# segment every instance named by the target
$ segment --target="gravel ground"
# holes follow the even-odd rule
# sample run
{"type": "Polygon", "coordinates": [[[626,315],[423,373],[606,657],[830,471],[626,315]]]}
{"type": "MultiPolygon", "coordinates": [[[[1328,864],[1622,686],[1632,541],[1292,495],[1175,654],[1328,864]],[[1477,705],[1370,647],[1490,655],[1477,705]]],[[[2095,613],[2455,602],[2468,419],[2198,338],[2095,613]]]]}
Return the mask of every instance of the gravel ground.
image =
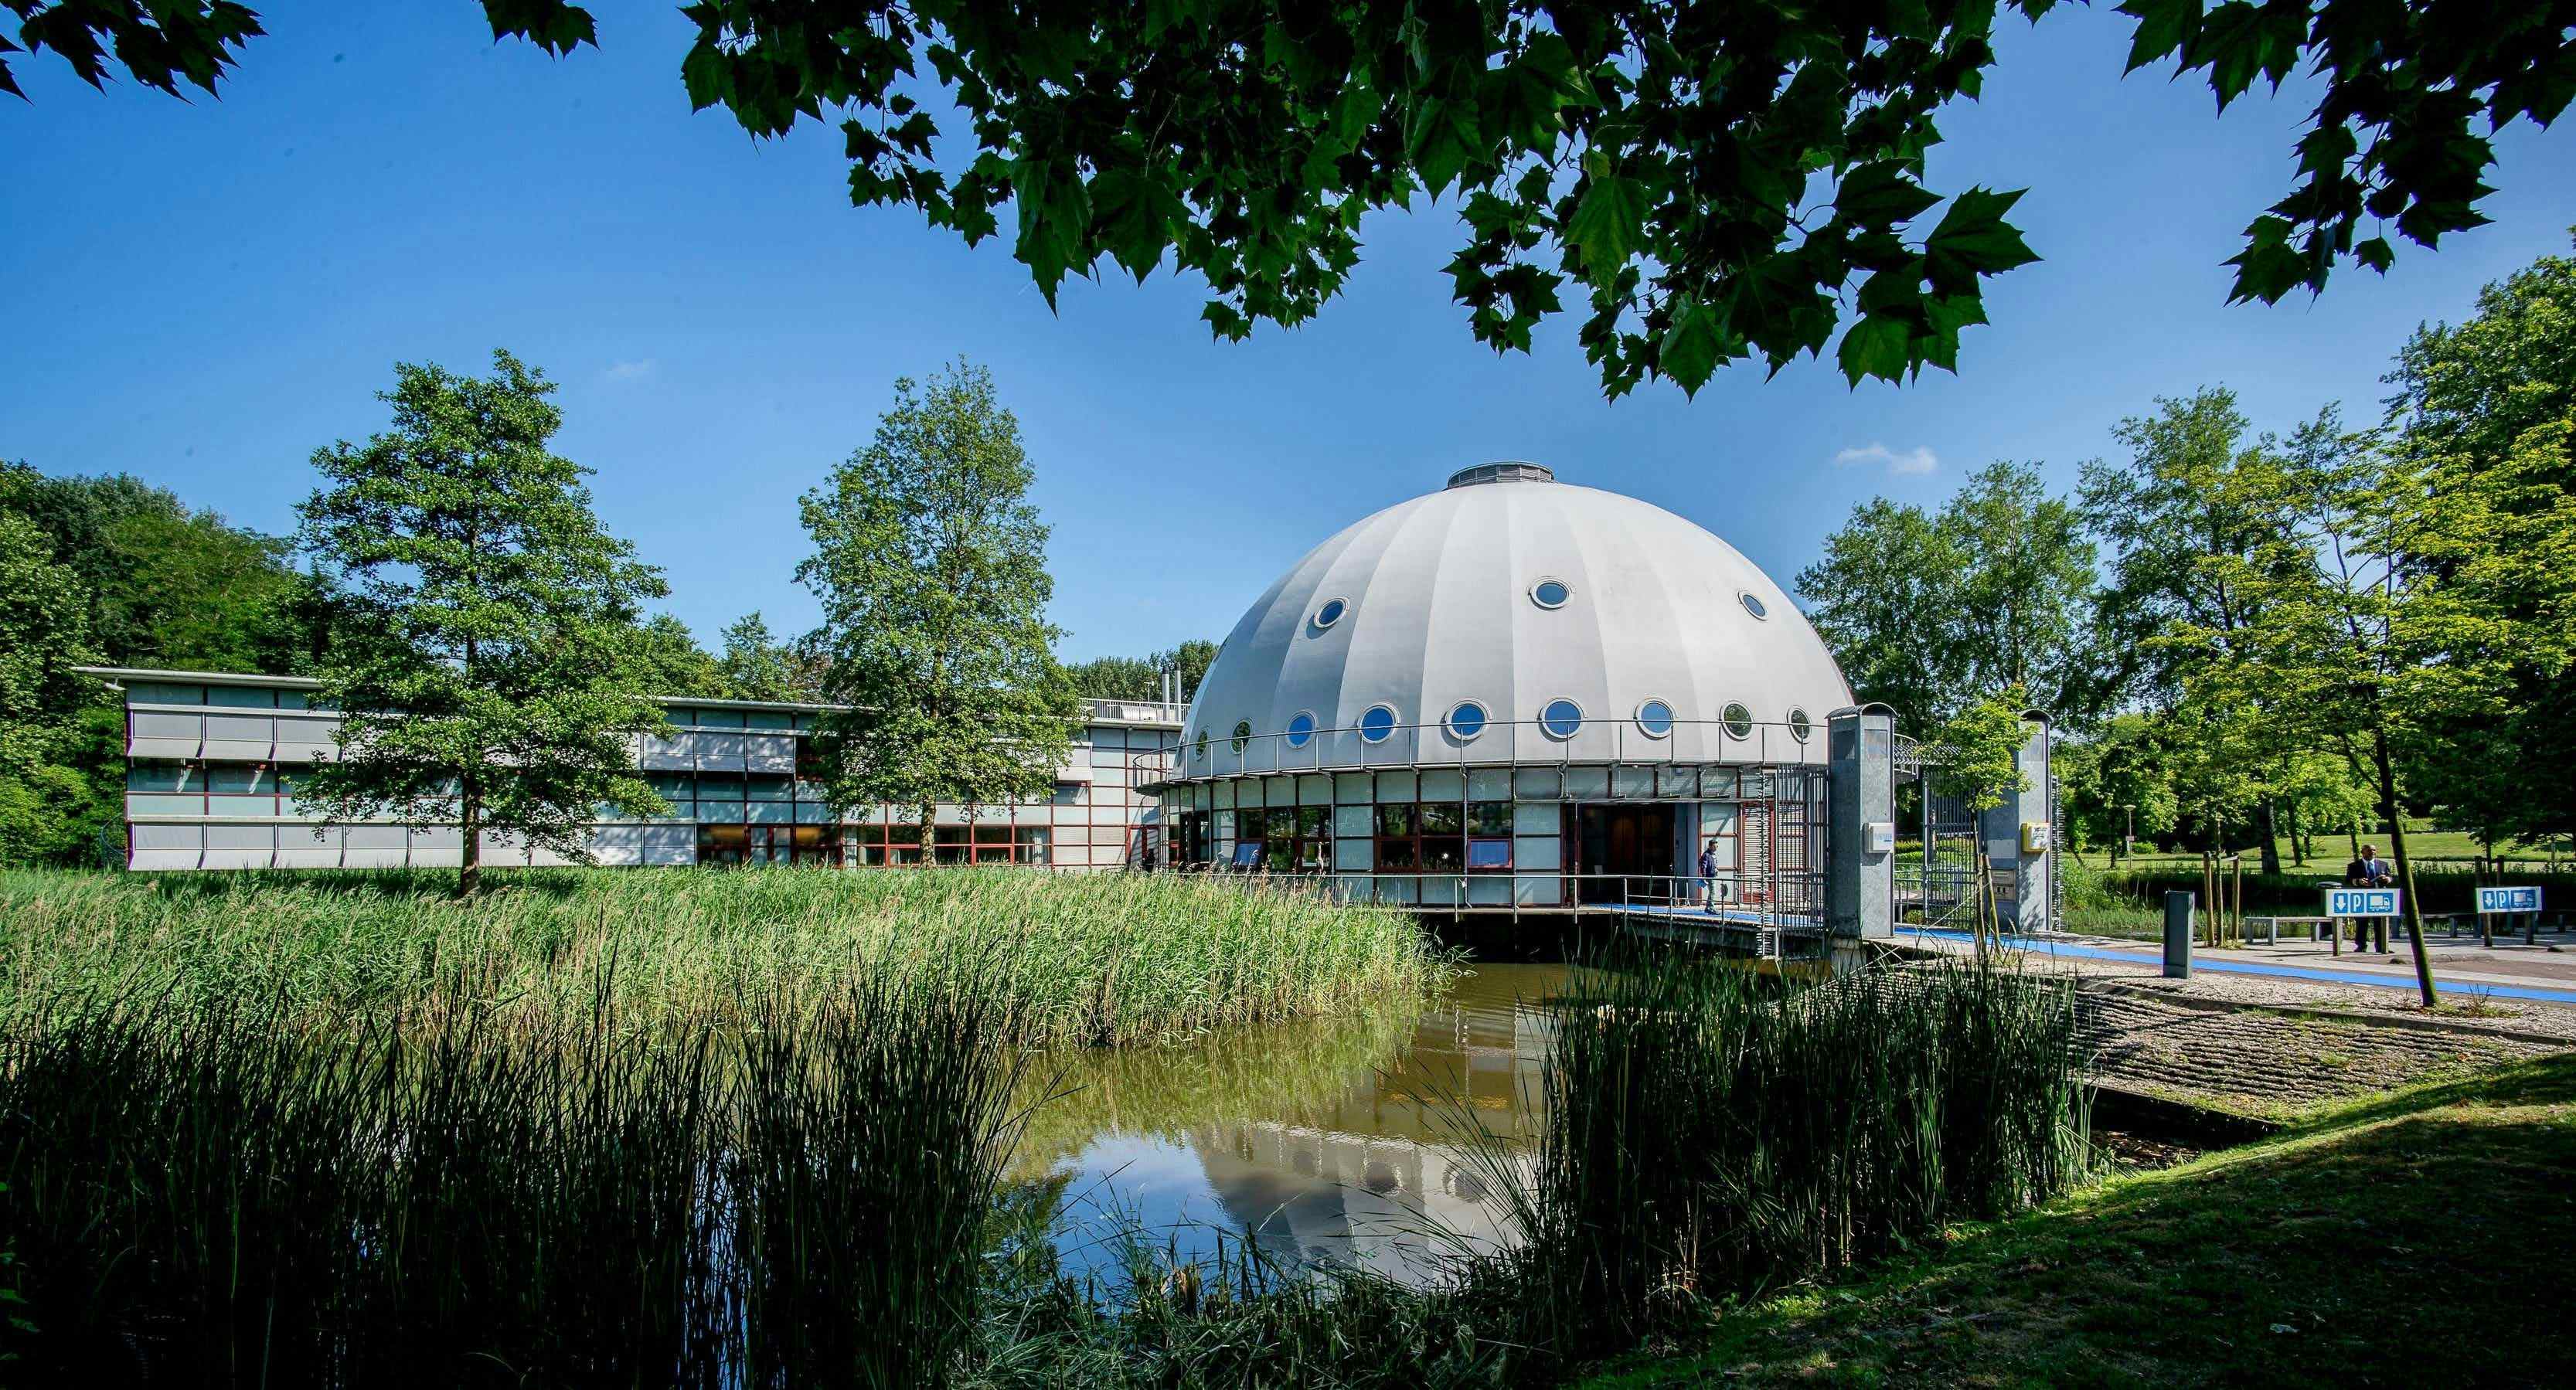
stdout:
{"type": "Polygon", "coordinates": [[[2560,1049],[2555,1044],[2399,1027],[2376,1022],[2287,1015],[2266,1010],[2197,1008],[2125,989],[2087,989],[2078,994],[2079,1034],[2095,1055],[2094,1073],[2107,1082],[2160,1093],[2181,1093],[2241,1111],[2275,1112],[2422,1081],[2441,1079],[2560,1049]]]}
{"type": "MultiPolygon", "coordinates": [[[[2128,987],[2205,1000],[2286,1008],[2315,1009],[2479,1027],[2497,1028],[2558,1039],[2576,1047],[2576,1006],[2481,996],[2476,985],[2455,982],[2441,990],[2448,1013],[2427,1014],[2409,991],[2290,978],[2203,971],[2186,980],[2166,980],[2155,965],[2073,958],[2057,960],[2034,954],[2023,957],[2029,968],[2073,973],[2080,977],[2116,980],[2128,987]]],[[[2367,958],[2383,964],[2389,957],[2367,958]]]]}

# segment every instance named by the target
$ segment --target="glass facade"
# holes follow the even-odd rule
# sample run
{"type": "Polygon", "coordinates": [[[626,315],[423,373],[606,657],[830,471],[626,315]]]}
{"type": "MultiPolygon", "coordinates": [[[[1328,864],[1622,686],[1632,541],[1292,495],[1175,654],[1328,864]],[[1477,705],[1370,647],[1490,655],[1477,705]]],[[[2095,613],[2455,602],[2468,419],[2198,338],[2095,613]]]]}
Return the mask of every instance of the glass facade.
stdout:
{"type": "MultiPolygon", "coordinates": [[[[672,732],[638,742],[640,774],[669,808],[648,817],[603,804],[589,833],[590,850],[605,864],[1016,864],[1074,869],[1123,866],[1143,855],[1154,800],[1133,790],[1141,765],[1168,762],[1177,734],[1177,710],[1107,701],[1077,736],[1050,792],[1013,806],[938,805],[926,833],[914,808],[865,807],[834,815],[806,745],[818,711],[687,705],[667,707],[672,732]]],[[[363,824],[329,824],[294,794],[301,769],[330,752],[337,719],[309,709],[304,689],[143,679],[126,681],[128,864],[137,869],[454,865],[463,854],[454,825],[408,826],[390,813],[363,824]]],[[[555,863],[554,855],[488,835],[486,863],[555,863]]]]}

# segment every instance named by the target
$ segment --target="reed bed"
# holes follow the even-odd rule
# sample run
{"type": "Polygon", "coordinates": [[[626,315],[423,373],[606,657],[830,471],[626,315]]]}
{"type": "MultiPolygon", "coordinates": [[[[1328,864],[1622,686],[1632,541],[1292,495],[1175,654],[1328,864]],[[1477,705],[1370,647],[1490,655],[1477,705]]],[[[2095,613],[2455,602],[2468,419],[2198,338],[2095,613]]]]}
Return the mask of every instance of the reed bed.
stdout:
{"type": "Polygon", "coordinates": [[[452,876],[361,872],[150,875],[0,873],[0,1011],[46,1010],[68,1000],[132,1000],[192,1004],[251,996],[276,1000],[285,1014],[343,1029],[399,1015],[417,1026],[472,1018],[481,1030],[545,1034],[589,1015],[603,991],[621,1028],[743,1024],[749,1000],[833,1008],[853,984],[890,973],[992,992],[1019,1045],[1121,1045],[1187,1038],[1219,1026],[1356,1010],[1425,993],[1446,978],[1447,966],[1403,916],[1339,907],[1292,888],[1168,875],[1064,875],[1024,869],[840,871],[781,869],[731,871],[533,870],[498,875],[499,889],[463,903],[446,895],[452,876]]]}
{"type": "Polygon", "coordinates": [[[827,1009],[775,993],[746,1007],[797,1026],[697,1029],[684,1045],[649,1045],[600,998],[588,1031],[546,1047],[498,1037],[471,1015],[316,1034],[279,1015],[282,1002],[214,999],[22,1019],[0,1041],[0,1208],[24,1283],[9,1372],[37,1383],[347,1386],[598,1384],[715,1387],[938,1384],[973,1332],[1000,1155],[1011,1143],[1013,1077],[992,995],[894,975],[853,985],[827,1009]]]}
{"type": "Polygon", "coordinates": [[[1503,1277],[1525,1319],[1513,1337],[1573,1354],[1634,1344],[1714,1300],[1837,1271],[1926,1237],[1952,1221],[1999,1217],[2062,1194],[2085,1174],[2090,1152],[2069,985],[1981,965],[1952,965],[1848,975],[1798,988],[1698,956],[1659,952],[1619,969],[1590,971],[1591,986],[1551,1002],[1558,1034],[1546,1085],[1546,1125],[1532,1179],[1514,1190],[1528,1239],[1503,1277]]]}

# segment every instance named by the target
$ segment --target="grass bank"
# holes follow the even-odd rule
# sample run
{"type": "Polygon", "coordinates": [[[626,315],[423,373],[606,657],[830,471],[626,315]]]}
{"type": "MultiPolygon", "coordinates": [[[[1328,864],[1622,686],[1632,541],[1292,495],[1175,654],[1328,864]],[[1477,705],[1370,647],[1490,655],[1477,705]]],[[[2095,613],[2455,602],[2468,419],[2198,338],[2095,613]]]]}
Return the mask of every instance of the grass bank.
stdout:
{"type": "Polygon", "coordinates": [[[1728,1312],[1686,1354],[1627,1364],[1588,1383],[1595,1390],[1725,1383],[2165,1386],[2197,1383],[2561,1385],[2576,1356],[2576,1328],[2555,1304],[2576,1271],[2576,1207],[2565,1178],[2576,1166],[2576,1056],[2561,1056],[2354,1102],[2317,1115],[2277,1139],[2212,1155],[2170,1170],[2109,1180],[2017,1220],[1965,1227],[1850,1284],[1801,1289],[1728,1312]]]}
{"type": "Polygon", "coordinates": [[[154,875],[45,872],[0,873],[0,1015],[105,999],[184,1005],[253,997],[277,1000],[283,1015],[341,1029],[398,1017],[416,1025],[470,1017],[487,1032],[549,1032],[587,1020],[605,999],[621,1026],[651,1031],[670,1019],[701,1027],[741,1021],[745,1007],[831,1007],[853,984],[892,973],[997,993],[995,1014],[1022,1044],[1127,1044],[1183,1038],[1223,1025],[1346,1012],[1436,987],[1446,968],[1407,918],[1334,906],[1289,889],[1171,875],[1080,875],[956,868],[930,872],[531,870],[490,875],[497,888],[467,903],[446,896],[453,876],[363,872],[154,875]]]}

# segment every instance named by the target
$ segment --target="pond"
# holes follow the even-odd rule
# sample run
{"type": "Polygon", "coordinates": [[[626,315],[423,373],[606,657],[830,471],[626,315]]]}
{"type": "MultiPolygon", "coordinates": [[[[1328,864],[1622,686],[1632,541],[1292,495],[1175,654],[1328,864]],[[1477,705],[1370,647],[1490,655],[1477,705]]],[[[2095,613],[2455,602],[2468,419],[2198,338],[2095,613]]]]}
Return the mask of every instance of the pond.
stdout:
{"type": "Polygon", "coordinates": [[[1064,1273],[1116,1278],[1131,1239],[1172,1261],[1211,1261],[1247,1235],[1285,1266],[1353,1266],[1415,1285],[1432,1282],[1458,1253],[1506,1245],[1515,1235],[1495,1163],[1518,1169],[1537,1133],[1550,1020],[1532,1004],[1557,992],[1567,976],[1562,965],[1480,964],[1436,997],[1412,1007],[1367,1015],[1225,1031],[1193,1046],[1051,1055],[1038,1061],[1029,1085],[1053,1085],[1055,1096],[1036,1108],[1011,1165],[1013,1195],[1026,1217],[1048,1222],[1064,1273]]]}

